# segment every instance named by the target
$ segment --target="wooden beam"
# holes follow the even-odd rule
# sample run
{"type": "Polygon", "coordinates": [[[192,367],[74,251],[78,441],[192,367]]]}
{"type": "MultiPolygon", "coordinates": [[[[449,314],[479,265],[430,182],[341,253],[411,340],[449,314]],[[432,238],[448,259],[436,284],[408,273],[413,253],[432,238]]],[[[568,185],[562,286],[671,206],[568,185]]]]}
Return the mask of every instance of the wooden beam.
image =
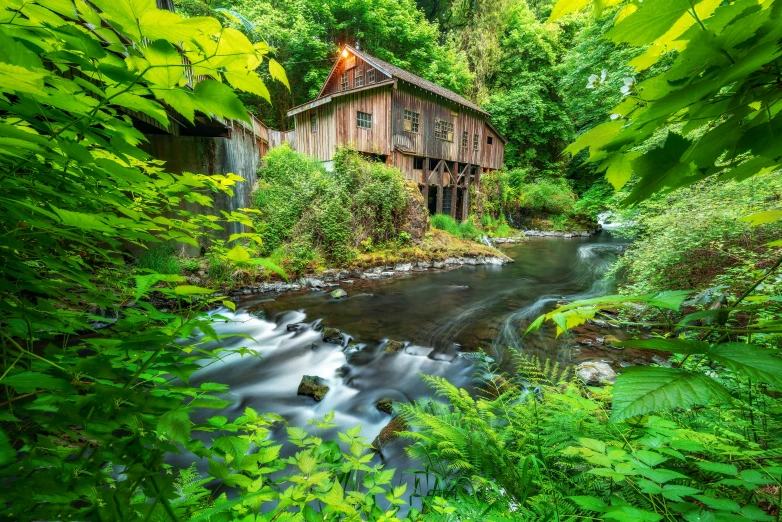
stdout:
{"type": "Polygon", "coordinates": [[[429,158],[425,157],[423,161],[422,171],[423,183],[422,193],[424,200],[425,207],[428,213],[429,181],[429,172],[428,168],[429,164],[429,158]]]}
{"type": "Polygon", "coordinates": [[[437,166],[438,172],[438,185],[437,194],[436,213],[442,213],[443,203],[443,193],[444,189],[443,185],[444,179],[444,172],[445,162],[441,159],[437,166]]]}
{"type": "Polygon", "coordinates": [[[451,190],[451,217],[456,220],[457,194],[457,178],[455,173],[458,173],[458,163],[454,162],[452,171],[451,172],[452,189],[451,190]]]}
{"type": "Polygon", "coordinates": [[[470,207],[470,182],[472,166],[469,163],[465,169],[465,191],[463,195],[463,199],[462,220],[467,221],[470,207]]]}
{"type": "Polygon", "coordinates": [[[480,191],[481,189],[480,177],[482,168],[478,167],[475,171],[475,180],[476,190],[480,191]]]}

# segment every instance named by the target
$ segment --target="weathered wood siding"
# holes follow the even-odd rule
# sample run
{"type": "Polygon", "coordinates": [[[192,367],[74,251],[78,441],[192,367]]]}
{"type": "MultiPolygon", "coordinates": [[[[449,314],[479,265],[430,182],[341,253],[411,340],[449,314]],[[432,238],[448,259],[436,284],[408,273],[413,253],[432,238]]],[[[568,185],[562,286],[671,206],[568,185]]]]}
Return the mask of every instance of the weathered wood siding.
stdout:
{"type": "Polygon", "coordinates": [[[296,137],[295,150],[316,158],[320,161],[331,161],[337,146],[352,144],[359,151],[372,154],[387,155],[391,152],[389,119],[391,111],[391,84],[376,88],[366,89],[336,97],[330,102],[295,115],[296,137]],[[368,129],[358,127],[357,122],[358,111],[372,115],[372,127],[368,129]],[[313,133],[311,129],[311,113],[317,116],[317,129],[313,133]]]}
{"type": "MultiPolygon", "coordinates": [[[[395,156],[395,160],[400,168],[408,161],[407,155],[447,160],[450,166],[452,162],[481,164],[485,138],[485,125],[479,114],[466,108],[453,104],[429,92],[399,82],[393,93],[391,120],[391,129],[394,148],[404,153],[395,156]],[[435,137],[435,120],[447,121],[453,124],[453,140],[449,142],[435,137]],[[405,109],[419,114],[419,132],[406,131],[404,127],[404,113],[405,109]],[[467,134],[466,148],[462,146],[462,137],[465,130],[467,134]],[[474,134],[478,134],[478,151],[474,149],[474,134]]],[[[409,158],[411,170],[413,159],[409,158]]]]}
{"type": "Polygon", "coordinates": [[[485,134],[483,146],[482,166],[493,170],[501,168],[504,160],[504,144],[497,134],[487,125],[484,125],[484,134],[485,134]],[[490,146],[487,142],[489,137],[491,137],[493,142],[490,146]]]}
{"type": "Polygon", "coordinates": [[[391,79],[385,74],[360,58],[351,54],[347,59],[341,55],[339,60],[320,97],[324,97],[336,93],[343,92],[341,84],[342,75],[347,69],[348,75],[348,91],[357,88],[362,88],[356,86],[355,79],[357,74],[363,75],[363,87],[370,86],[368,74],[370,70],[375,69],[375,79],[372,84],[391,79]],[[351,55],[353,58],[353,64],[350,68],[346,69],[346,67],[351,60],[351,55]]]}

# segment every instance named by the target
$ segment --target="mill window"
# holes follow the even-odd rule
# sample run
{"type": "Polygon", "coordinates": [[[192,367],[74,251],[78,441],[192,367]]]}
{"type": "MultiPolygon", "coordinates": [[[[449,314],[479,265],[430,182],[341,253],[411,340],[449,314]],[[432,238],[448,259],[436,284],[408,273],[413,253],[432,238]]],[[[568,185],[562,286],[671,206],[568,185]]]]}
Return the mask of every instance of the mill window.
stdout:
{"type": "Polygon", "coordinates": [[[453,123],[447,121],[441,120],[435,120],[435,130],[434,132],[435,138],[445,141],[453,142],[453,129],[454,131],[453,123]]]}
{"type": "Polygon", "coordinates": [[[404,130],[406,131],[418,133],[419,131],[419,113],[404,109],[404,130]]]}
{"type": "Polygon", "coordinates": [[[355,88],[362,87],[364,83],[364,80],[363,73],[356,71],[355,76],[355,88]]]}
{"type": "Polygon", "coordinates": [[[317,116],[313,113],[314,114],[310,114],[310,120],[311,132],[313,132],[313,133],[317,131],[317,116]]]}
{"type": "Polygon", "coordinates": [[[493,138],[492,136],[488,136],[487,139],[487,143],[488,145],[492,145],[493,143],[493,138]]]}
{"type": "Polygon", "coordinates": [[[419,157],[414,157],[413,165],[413,169],[415,170],[419,170],[423,169],[424,159],[425,158],[419,157]]]}
{"type": "Polygon", "coordinates": [[[479,137],[478,133],[474,133],[473,138],[473,148],[476,152],[478,149],[479,141],[479,137]]]}
{"type": "Polygon", "coordinates": [[[462,142],[461,146],[464,148],[467,148],[468,142],[468,133],[467,131],[463,131],[462,136],[462,142]]]}
{"type": "Polygon", "coordinates": [[[348,89],[348,72],[346,71],[342,73],[341,78],[341,90],[345,91],[346,90],[348,89]]]}
{"type": "Polygon", "coordinates": [[[372,115],[368,113],[360,112],[360,110],[357,114],[357,128],[371,129],[372,125],[372,115]]]}
{"type": "Polygon", "coordinates": [[[367,74],[368,78],[368,83],[371,84],[375,83],[375,71],[374,69],[370,69],[367,74]]]}

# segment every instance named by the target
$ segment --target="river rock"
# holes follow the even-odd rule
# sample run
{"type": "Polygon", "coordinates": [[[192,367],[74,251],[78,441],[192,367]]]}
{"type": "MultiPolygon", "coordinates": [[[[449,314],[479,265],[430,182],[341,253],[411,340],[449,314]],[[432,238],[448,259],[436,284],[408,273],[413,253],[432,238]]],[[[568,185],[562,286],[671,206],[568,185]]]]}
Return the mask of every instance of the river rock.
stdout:
{"type": "Polygon", "coordinates": [[[324,342],[342,345],[343,339],[342,334],[337,328],[325,327],[322,333],[322,338],[324,342]]]}
{"type": "Polygon", "coordinates": [[[431,268],[433,265],[434,264],[430,261],[418,261],[417,263],[417,267],[420,268],[431,268]]]}
{"type": "Polygon", "coordinates": [[[441,261],[434,261],[432,264],[433,268],[441,269],[445,267],[445,262],[441,261]]]}
{"type": "Polygon", "coordinates": [[[598,362],[587,362],[579,364],[576,369],[576,374],[586,385],[593,386],[600,386],[614,383],[617,375],[611,366],[605,362],[602,361],[598,362]]]}
{"type": "Polygon", "coordinates": [[[407,430],[408,426],[404,418],[400,416],[396,416],[382,429],[372,443],[372,447],[378,452],[381,452],[384,447],[393,442],[399,438],[399,433],[407,430]]]}
{"type": "Polygon", "coordinates": [[[391,354],[396,353],[404,349],[404,343],[394,340],[389,340],[386,344],[383,353],[387,354],[391,354]]]}
{"type": "Polygon", "coordinates": [[[656,364],[660,366],[667,367],[671,367],[674,365],[666,358],[662,357],[658,355],[654,355],[651,360],[656,364]]]}
{"type": "Polygon", "coordinates": [[[298,331],[303,327],[303,323],[291,323],[286,326],[286,330],[289,332],[296,332],[298,331]]]}
{"type": "Polygon", "coordinates": [[[394,276],[396,272],[392,271],[384,271],[379,274],[383,277],[389,278],[394,276]]]}
{"type": "Polygon", "coordinates": [[[388,414],[392,414],[394,399],[390,398],[383,398],[378,400],[376,404],[376,408],[380,411],[388,414]]]}
{"type": "Polygon", "coordinates": [[[394,271],[397,272],[407,272],[411,270],[413,265],[411,264],[413,263],[401,263],[396,265],[395,264],[394,271]]]}
{"type": "Polygon", "coordinates": [[[348,295],[346,291],[338,288],[338,289],[333,290],[330,294],[331,297],[335,299],[340,299],[345,297],[348,295]]]}
{"type": "Polygon", "coordinates": [[[297,395],[304,396],[308,396],[312,398],[317,402],[320,402],[325,395],[329,390],[329,386],[325,385],[323,379],[317,376],[304,375],[298,388],[297,395]]]}
{"type": "Polygon", "coordinates": [[[621,350],[625,348],[621,346],[614,346],[621,341],[618,337],[609,334],[603,337],[603,344],[614,349],[621,350]]]}
{"type": "Polygon", "coordinates": [[[378,272],[379,273],[371,272],[365,272],[361,274],[361,279],[372,280],[376,280],[381,278],[381,274],[378,272]]]}

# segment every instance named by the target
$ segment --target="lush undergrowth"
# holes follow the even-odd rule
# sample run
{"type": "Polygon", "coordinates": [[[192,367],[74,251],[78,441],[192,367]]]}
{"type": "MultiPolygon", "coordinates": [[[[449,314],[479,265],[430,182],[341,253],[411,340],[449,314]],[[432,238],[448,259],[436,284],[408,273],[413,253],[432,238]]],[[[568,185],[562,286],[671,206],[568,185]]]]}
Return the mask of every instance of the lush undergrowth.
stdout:
{"type": "Polygon", "coordinates": [[[442,214],[436,214],[430,217],[430,223],[433,228],[443,230],[456,237],[475,240],[479,237],[481,233],[470,220],[459,222],[453,219],[451,216],[442,214]]]}
{"type": "Polygon", "coordinates": [[[766,269],[773,265],[780,253],[779,246],[769,246],[768,243],[782,238],[782,224],[774,222],[752,226],[753,218],[743,219],[755,213],[773,211],[778,207],[782,184],[778,172],[755,177],[751,183],[705,181],[677,191],[673,194],[653,197],[634,209],[616,211],[614,219],[628,225],[614,233],[637,236],[633,244],[614,268],[625,272],[627,291],[640,293],[659,291],[665,289],[684,289],[722,287],[741,294],[766,269]]]}
{"type": "MultiPolygon", "coordinates": [[[[510,220],[517,228],[526,229],[568,231],[589,229],[595,226],[595,210],[602,209],[602,201],[591,205],[582,204],[565,178],[530,178],[524,169],[512,169],[499,171],[482,176],[483,191],[487,198],[484,208],[485,215],[496,221],[510,220]]],[[[597,199],[593,195],[587,201],[597,199]]]]}
{"type": "Polygon", "coordinates": [[[256,228],[263,241],[263,253],[292,273],[347,265],[361,254],[387,248],[397,248],[421,237],[428,228],[427,216],[420,202],[417,187],[409,188],[400,172],[381,163],[367,160],[347,149],[340,150],[335,158],[333,173],[326,173],[321,164],[293,151],[286,145],[271,151],[265,159],[253,197],[255,207],[259,212],[255,220],[256,228]]]}

